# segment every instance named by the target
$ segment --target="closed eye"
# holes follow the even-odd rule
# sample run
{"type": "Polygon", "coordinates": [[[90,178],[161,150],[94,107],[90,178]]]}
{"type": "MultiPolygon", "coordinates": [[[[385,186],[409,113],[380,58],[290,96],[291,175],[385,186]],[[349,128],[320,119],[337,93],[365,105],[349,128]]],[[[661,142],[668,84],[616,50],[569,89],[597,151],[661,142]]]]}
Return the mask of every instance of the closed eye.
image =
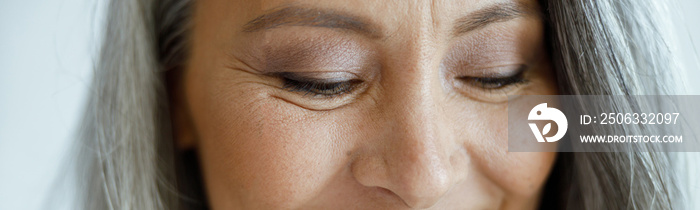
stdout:
{"type": "Polygon", "coordinates": [[[331,78],[323,79],[304,77],[291,72],[283,72],[276,75],[283,80],[283,84],[282,88],[292,92],[299,92],[312,97],[333,97],[352,92],[356,86],[363,82],[358,79],[331,78]]]}
{"type": "Polygon", "coordinates": [[[458,77],[458,79],[474,87],[480,88],[486,90],[496,90],[519,84],[526,83],[527,81],[524,76],[525,69],[524,66],[516,70],[512,76],[502,76],[482,77],[466,76],[458,77]]]}

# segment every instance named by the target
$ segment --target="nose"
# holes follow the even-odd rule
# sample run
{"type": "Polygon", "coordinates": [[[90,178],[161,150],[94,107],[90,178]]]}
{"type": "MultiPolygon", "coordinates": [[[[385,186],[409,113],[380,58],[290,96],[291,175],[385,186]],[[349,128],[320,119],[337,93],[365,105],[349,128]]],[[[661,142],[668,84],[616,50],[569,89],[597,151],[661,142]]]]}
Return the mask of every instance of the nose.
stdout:
{"type": "MultiPolygon", "coordinates": [[[[431,90],[426,86],[412,88],[402,88],[394,89],[396,97],[390,97],[382,107],[380,119],[373,121],[380,124],[378,134],[368,141],[365,152],[358,157],[351,165],[354,177],[361,184],[368,187],[377,187],[390,191],[407,205],[412,208],[427,208],[432,206],[436,203],[450,190],[457,180],[461,180],[466,174],[465,170],[456,171],[453,164],[460,164],[465,157],[460,154],[456,143],[446,131],[449,123],[442,120],[440,110],[433,94],[427,94],[425,90],[431,90]]],[[[466,167],[457,167],[461,169],[466,167]]]]}

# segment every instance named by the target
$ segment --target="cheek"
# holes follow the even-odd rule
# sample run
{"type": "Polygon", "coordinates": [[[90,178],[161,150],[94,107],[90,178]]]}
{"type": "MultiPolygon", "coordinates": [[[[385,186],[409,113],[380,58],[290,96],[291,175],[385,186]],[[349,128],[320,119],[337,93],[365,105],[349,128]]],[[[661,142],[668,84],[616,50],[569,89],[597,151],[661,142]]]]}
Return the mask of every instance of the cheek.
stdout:
{"type": "Polygon", "coordinates": [[[548,177],[556,157],[556,153],[528,152],[507,152],[508,148],[508,112],[505,104],[501,106],[496,106],[482,107],[481,111],[475,119],[484,119],[477,123],[477,130],[483,131],[475,135],[480,135],[475,142],[468,146],[473,152],[472,157],[483,174],[502,189],[514,200],[535,198],[539,193],[548,177]]]}
{"type": "MultiPolygon", "coordinates": [[[[244,204],[249,203],[276,208],[292,207],[313,197],[322,187],[322,183],[342,167],[344,160],[338,144],[340,126],[333,122],[334,117],[324,116],[310,112],[250,88],[239,87],[234,91],[226,92],[221,90],[219,94],[210,94],[201,100],[200,106],[194,106],[192,110],[199,111],[193,116],[208,116],[194,120],[198,121],[199,140],[198,147],[202,161],[204,176],[211,204],[226,209],[235,205],[234,200],[244,204]]],[[[217,91],[204,91],[203,96],[217,91]]]]}

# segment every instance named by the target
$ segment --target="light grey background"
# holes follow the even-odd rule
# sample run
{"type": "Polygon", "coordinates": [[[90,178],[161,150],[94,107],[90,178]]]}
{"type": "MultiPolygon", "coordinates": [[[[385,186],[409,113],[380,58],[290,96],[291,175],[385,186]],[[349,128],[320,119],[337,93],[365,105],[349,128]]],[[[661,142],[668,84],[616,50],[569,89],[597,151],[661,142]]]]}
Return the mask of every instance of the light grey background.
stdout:
{"type": "MultiPolygon", "coordinates": [[[[27,209],[40,209],[48,194],[55,176],[63,172],[61,164],[65,157],[75,132],[88,89],[96,44],[99,40],[99,33],[96,29],[102,21],[105,1],[90,0],[0,0],[0,210],[27,209]]],[[[700,73],[697,53],[700,49],[700,12],[700,0],[681,0],[676,2],[674,22],[677,29],[675,39],[679,44],[679,59],[687,69],[684,83],[694,85],[687,85],[687,94],[700,94],[700,73]]],[[[70,199],[71,192],[63,192],[65,199],[70,199]]]]}
{"type": "MultiPolygon", "coordinates": [[[[76,124],[79,120],[90,78],[95,43],[98,37],[93,30],[100,22],[102,3],[94,0],[0,0],[0,210],[32,209],[40,209],[57,174],[63,171],[60,167],[76,129],[76,124]]],[[[63,191],[68,197],[73,193],[63,191]]]]}

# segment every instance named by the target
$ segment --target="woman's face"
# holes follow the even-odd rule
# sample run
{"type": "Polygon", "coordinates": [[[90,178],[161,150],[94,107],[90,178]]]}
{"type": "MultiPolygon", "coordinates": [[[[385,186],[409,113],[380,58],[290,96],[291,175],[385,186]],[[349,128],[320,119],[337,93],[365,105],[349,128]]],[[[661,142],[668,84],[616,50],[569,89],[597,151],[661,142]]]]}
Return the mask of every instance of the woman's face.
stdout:
{"type": "Polygon", "coordinates": [[[557,92],[545,49],[542,18],[536,1],[485,1],[480,0],[446,1],[303,0],[261,1],[197,0],[193,16],[190,57],[180,81],[179,100],[174,104],[177,145],[182,150],[197,149],[209,204],[214,209],[392,209],[415,208],[453,209],[532,209],[538,206],[543,186],[555,158],[555,153],[507,153],[507,95],[549,95],[557,92]]]}

